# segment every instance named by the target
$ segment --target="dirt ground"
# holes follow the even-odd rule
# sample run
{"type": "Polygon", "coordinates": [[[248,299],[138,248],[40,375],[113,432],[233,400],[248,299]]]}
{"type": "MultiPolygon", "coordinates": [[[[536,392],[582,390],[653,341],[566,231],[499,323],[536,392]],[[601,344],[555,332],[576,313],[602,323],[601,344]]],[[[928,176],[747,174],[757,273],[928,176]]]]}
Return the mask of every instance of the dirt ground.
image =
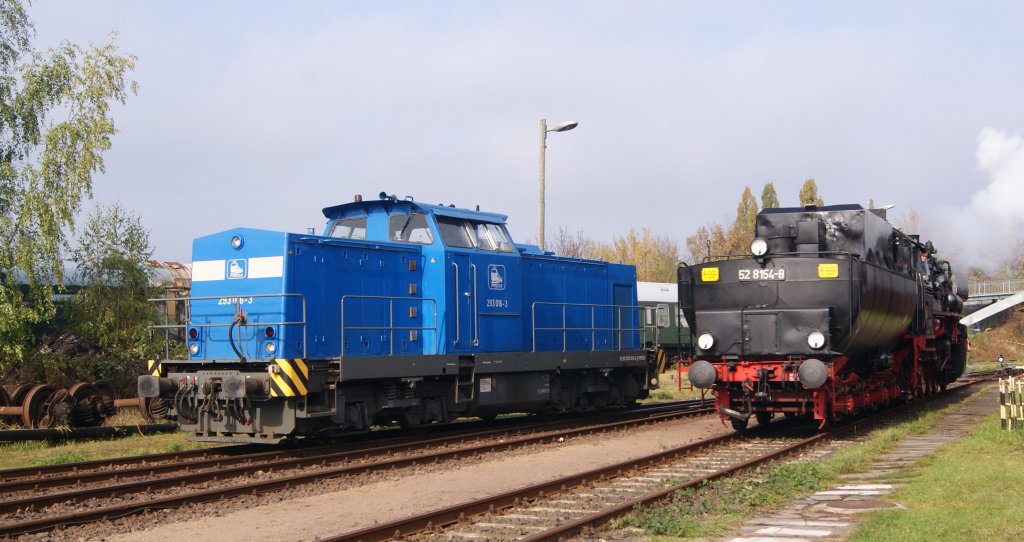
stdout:
{"type": "Polygon", "coordinates": [[[581,472],[731,431],[715,417],[706,416],[695,419],[666,423],[655,427],[580,438],[474,462],[459,468],[425,468],[421,471],[399,475],[358,487],[315,496],[283,497],[280,502],[216,516],[208,515],[183,522],[141,529],[134,532],[92,539],[122,542],[164,542],[170,540],[199,540],[214,536],[219,542],[268,541],[305,541],[353,530],[381,522],[463,502],[480,496],[499,493],[518,487],[548,480],[573,472],[581,472]]]}

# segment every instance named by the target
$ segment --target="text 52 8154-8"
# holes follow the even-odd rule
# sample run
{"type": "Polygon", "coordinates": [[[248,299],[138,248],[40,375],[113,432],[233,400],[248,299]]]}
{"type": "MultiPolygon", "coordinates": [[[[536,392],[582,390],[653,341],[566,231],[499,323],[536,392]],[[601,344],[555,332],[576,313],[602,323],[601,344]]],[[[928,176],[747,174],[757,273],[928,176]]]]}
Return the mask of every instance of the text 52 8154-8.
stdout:
{"type": "Polygon", "coordinates": [[[756,269],[738,269],[738,280],[743,281],[785,281],[786,273],[784,268],[758,268],[756,269]]]}

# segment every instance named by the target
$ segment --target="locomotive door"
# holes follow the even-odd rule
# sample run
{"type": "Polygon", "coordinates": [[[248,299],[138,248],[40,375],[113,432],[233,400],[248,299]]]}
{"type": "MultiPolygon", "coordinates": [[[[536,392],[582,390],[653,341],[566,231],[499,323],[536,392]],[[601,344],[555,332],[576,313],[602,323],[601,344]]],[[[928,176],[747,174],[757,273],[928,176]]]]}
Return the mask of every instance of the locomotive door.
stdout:
{"type": "Polygon", "coordinates": [[[476,343],[481,351],[518,351],[523,349],[523,336],[521,310],[522,298],[518,253],[482,252],[470,256],[471,271],[475,279],[475,305],[476,343]]]}
{"type": "Polygon", "coordinates": [[[518,255],[483,252],[473,253],[453,250],[448,253],[449,276],[448,303],[449,332],[447,336],[449,352],[513,351],[522,349],[520,270],[518,255]]]}
{"type": "Polygon", "coordinates": [[[449,331],[446,335],[448,351],[458,353],[474,351],[476,346],[479,342],[477,337],[478,331],[474,299],[475,294],[473,270],[469,254],[461,251],[449,251],[447,259],[448,273],[446,303],[449,308],[446,312],[447,324],[449,331]]]}

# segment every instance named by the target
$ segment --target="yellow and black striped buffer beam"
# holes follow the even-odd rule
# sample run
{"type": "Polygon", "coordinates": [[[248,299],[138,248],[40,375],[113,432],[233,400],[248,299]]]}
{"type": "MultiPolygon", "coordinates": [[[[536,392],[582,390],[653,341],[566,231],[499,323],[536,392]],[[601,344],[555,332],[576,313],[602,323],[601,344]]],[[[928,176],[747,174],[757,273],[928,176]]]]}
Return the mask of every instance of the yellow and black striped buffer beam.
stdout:
{"type": "Polygon", "coordinates": [[[270,397],[291,397],[307,395],[307,391],[309,379],[309,368],[306,362],[300,359],[275,359],[270,372],[271,382],[270,397]]]}
{"type": "Polygon", "coordinates": [[[163,376],[163,367],[160,361],[150,359],[152,360],[147,360],[147,374],[154,376],[159,377],[163,376]]]}

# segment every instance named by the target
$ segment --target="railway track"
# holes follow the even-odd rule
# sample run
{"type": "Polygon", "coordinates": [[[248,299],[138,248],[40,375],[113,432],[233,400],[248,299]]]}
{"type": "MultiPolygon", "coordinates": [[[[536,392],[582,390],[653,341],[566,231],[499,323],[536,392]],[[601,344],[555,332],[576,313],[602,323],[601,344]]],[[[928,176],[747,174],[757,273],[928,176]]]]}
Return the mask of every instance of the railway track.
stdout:
{"type": "Polygon", "coordinates": [[[277,450],[206,457],[199,453],[178,453],[179,458],[146,456],[144,464],[132,464],[123,460],[0,472],[3,481],[0,485],[0,537],[50,530],[61,525],[73,525],[239,495],[266,492],[325,479],[418,465],[516,448],[558,439],[632,427],[707,413],[712,410],[696,401],[646,407],[614,416],[618,420],[560,420],[532,426],[460,431],[430,439],[415,436],[399,438],[398,442],[370,443],[349,450],[339,446],[317,446],[295,450],[277,450]],[[68,512],[67,507],[84,507],[88,509],[68,512]]]}
{"type": "MultiPolygon", "coordinates": [[[[839,441],[851,433],[927,405],[930,401],[915,401],[907,409],[888,410],[826,432],[792,437],[766,436],[768,428],[758,428],[746,433],[734,433],[526,487],[335,536],[318,538],[323,542],[372,542],[391,539],[408,539],[429,542],[460,540],[515,540],[532,542],[565,540],[600,527],[612,520],[630,513],[636,506],[653,504],[682,490],[808,450],[828,441],[839,441]]],[[[987,380],[978,376],[956,387],[963,389],[987,380]]],[[[771,424],[773,433],[786,421],[771,424]]]]}
{"type": "MultiPolygon", "coordinates": [[[[281,458],[306,453],[309,448],[320,448],[333,445],[329,442],[310,440],[291,443],[295,447],[281,446],[275,447],[253,444],[219,446],[190,450],[133,456],[51,465],[16,468],[0,470],[0,492],[4,491],[5,483],[23,479],[42,479],[69,473],[87,473],[117,469],[123,472],[135,468],[143,469],[165,465],[175,468],[193,468],[203,461],[220,458],[242,462],[248,457],[258,457],[269,451],[279,453],[281,458]]],[[[476,423],[429,426],[416,433],[395,436],[393,431],[376,431],[358,435],[339,444],[334,444],[335,451],[345,450],[350,451],[393,445],[422,443],[431,438],[463,438],[478,435],[484,436],[501,431],[532,431],[554,429],[572,424],[584,423],[579,416],[566,416],[538,423],[535,418],[519,417],[476,423]]],[[[632,410],[608,413],[600,417],[589,417],[589,421],[611,421],[636,416],[696,408],[703,405],[698,399],[640,405],[632,410]]]]}

